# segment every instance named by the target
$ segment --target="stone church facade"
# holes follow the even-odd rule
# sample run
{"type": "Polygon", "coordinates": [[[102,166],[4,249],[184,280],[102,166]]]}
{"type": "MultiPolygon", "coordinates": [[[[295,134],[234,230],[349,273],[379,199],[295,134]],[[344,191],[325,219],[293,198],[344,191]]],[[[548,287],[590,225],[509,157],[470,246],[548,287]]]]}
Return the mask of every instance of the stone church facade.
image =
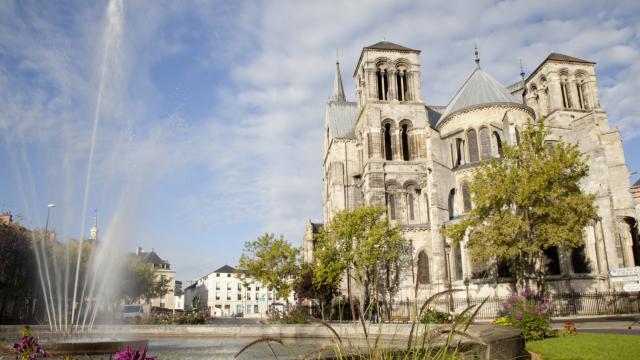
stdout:
{"type": "MultiPolygon", "coordinates": [[[[554,247],[546,251],[547,282],[551,290],[580,291],[617,289],[618,283],[609,283],[608,270],[614,268],[640,265],[640,247],[638,239],[638,216],[629,187],[629,173],[626,165],[619,130],[609,128],[607,115],[600,106],[594,62],[552,52],[527,78],[505,87],[483,69],[476,55],[476,68],[446,106],[431,105],[422,98],[420,51],[385,41],[363,48],[353,76],[355,80],[355,101],[347,101],[338,63],[336,67],[333,94],[325,106],[323,178],[323,214],[325,224],[339,211],[366,205],[386,206],[390,221],[399,226],[413,250],[413,262],[402,271],[399,299],[412,298],[417,282],[421,298],[450,287],[466,289],[474,295],[501,295],[511,291],[512,280],[508,266],[501,264],[477,265],[467,255],[464,244],[455,246],[438,231],[442,226],[460,220],[473,206],[468,187],[479,164],[502,155],[502,146],[518,144],[520,132],[527,123],[544,117],[552,132],[549,141],[563,140],[570,143],[578,143],[580,150],[588,155],[589,175],[582,183],[584,191],[595,194],[600,221],[584,229],[584,246],[571,253],[554,247]]],[[[306,261],[312,260],[313,234],[322,226],[308,221],[302,252],[306,261]]]]}

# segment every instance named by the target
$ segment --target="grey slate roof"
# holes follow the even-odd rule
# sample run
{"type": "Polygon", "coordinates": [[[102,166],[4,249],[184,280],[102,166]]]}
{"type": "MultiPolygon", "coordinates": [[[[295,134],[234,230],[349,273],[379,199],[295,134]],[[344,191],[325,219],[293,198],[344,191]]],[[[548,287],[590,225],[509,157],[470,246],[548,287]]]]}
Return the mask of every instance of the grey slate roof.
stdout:
{"type": "Polygon", "coordinates": [[[141,256],[142,260],[149,263],[156,265],[161,265],[164,261],[154,252],[156,251],[149,251],[151,252],[142,253],[141,256]]]}
{"type": "Polygon", "coordinates": [[[596,64],[593,62],[581,59],[567,55],[553,52],[547,57],[543,63],[548,60],[562,61],[571,62],[578,62],[583,63],[596,64]]]}
{"type": "Polygon", "coordinates": [[[354,102],[338,101],[328,101],[326,104],[326,114],[329,125],[331,136],[334,138],[338,138],[355,139],[355,126],[358,113],[357,104],[354,102]]]}
{"type": "Polygon", "coordinates": [[[419,50],[411,49],[391,42],[385,41],[381,41],[370,46],[366,46],[365,49],[389,50],[398,51],[416,52],[420,52],[419,50]]]}
{"type": "Polygon", "coordinates": [[[226,265],[223,266],[213,272],[214,273],[235,273],[236,271],[236,269],[230,266],[226,265]]]}
{"type": "Polygon", "coordinates": [[[638,179],[633,185],[632,187],[640,187],[640,179],[638,179]]]}
{"type": "Polygon", "coordinates": [[[425,107],[427,111],[427,115],[429,123],[432,128],[436,128],[435,127],[441,117],[442,113],[446,110],[446,106],[445,106],[426,105],[425,107]]]}
{"type": "Polygon", "coordinates": [[[481,105],[488,104],[523,104],[515,97],[502,85],[478,66],[449,103],[440,118],[439,122],[443,121],[449,116],[460,111],[481,105]]]}

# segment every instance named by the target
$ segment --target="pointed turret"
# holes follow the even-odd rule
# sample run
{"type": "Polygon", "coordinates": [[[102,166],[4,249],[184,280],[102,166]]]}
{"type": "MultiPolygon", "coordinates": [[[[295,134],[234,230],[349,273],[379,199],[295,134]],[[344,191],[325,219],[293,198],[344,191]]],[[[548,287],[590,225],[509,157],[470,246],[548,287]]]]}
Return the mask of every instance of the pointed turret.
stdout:
{"type": "Polygon", "coordinates": [[[346,102],[346,97],[345,97],[341,74],[338,60],[336,63],[336,72],[334,82],[334,86],[333,95],[332,95],[330,100],[333,101],[346,102]]]}

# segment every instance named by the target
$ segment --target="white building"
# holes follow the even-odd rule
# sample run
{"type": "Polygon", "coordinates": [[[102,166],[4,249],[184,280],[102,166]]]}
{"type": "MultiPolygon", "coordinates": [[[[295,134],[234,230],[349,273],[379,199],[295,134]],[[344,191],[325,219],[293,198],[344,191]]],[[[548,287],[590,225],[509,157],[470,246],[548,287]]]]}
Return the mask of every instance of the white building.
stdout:
{"type": "MultiPolygon", "coordinates": [[[[274,304],[284,304],[287,300],[274,297],[274,291],[270,291],[259,282],[245,276],[245,273],[225,264],[220,268],[198,279],[184,289],[184,307],[185,311],[197,310],[204,311],[210,316],[227,317],[231,316],[260,317],[266,313],[270,306],[274,304]]],[[[289,298],[290,303],[294,303],[295,299],[292,294],[289,298]]]]}

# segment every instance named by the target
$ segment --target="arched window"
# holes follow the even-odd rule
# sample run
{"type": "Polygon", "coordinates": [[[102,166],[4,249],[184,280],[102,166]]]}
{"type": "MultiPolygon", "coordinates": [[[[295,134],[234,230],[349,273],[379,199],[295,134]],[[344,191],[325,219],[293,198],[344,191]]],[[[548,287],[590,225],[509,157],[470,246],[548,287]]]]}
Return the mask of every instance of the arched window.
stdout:
{"type": "Polygon", "coordinates": [[[383,68],[378,68],[377,72],[376,73],[377,77],[378,91],[378,99],[381,100],[387,100],[388,84],[388,75],[385,69],[383,68]]]}
{"type": "Polygon", "coordinates": [[[494,131],[493,134],[495,140],[498,153],[498,155],[501,159],[503,156],[503,152],[501,139],[498,133],[494,131]]]}
{"type": "Polygon", "coordinates": [[[585,246],[581,245],[580,247],[574,249],[571,254],[571,260],[573,272],[577,274],[589,273],[591,271],[589,261],[586,256],[585,251],[585,246]]]}
{"type": "Polygon", "coordinates": [[[418,261],[417,265],[418,269],[417,274],[417,279],[419,284],[427,284],[430,282],[429,265],[428,257],[424,251],[420,251],[418,255],[418,261]]]}
{"type": "Polygon", "coordinates": [[[453,219],[455,215],[454,212],[455,193],[455,189],[451,189],[448,199],[448,205],[449,219],[453,219]]]}
{"type": "Polygon", "coordinates": [[[462,257],[461,244],[458,242],[453,248],[453,253],[455,264],[455,270],[454,274],[455,276],[455,280],[462,280],[463,278],[463,270],[462,257]]]}
{"type": "Polygon", "coordinates": [[[466,213],[470,211],[471,211],[472,207],[471,199],[467,182],[463,182],[461,187],[462,189],[463,202],[464,208],[464,212],[466,213]]]}
{"type": "Polygon", "coordinates": [[[475,130],[474,129],[470,129],[467,133],[467,139],[469,154],[469,161],[473,163],[479,161],[478,144],[477,135],[475,130]]]}
{"type": "Polygon", "coordinates": [[[463,148],[463,140],[461,139],[455,139],[456,149],[456,156],[455,167],[462,165],[464,163],[463,158],[464,151],[463,148]]]}
{"type": "Polygon", "coordinates": [[[516,126],[515,131],[516,145],[520,145],[521,142],[520,135],[518,128],[516,126]]]}
{"type": "Polygon", "coordinates": [[[414,198],[414,194],[413,193],[409,193],[407,199],[408,199],[409,219],[411,220],[415,220],[414,198]]]}
{"type": "Polygon", "coordinates": [[[558,247],[556,246],[551,246],[543,251],[545,256],[546,262],[545,267],[547,275],[557,275],[561,274],[561,271],[559,258],[558,247]]]}
{"type": "Polygon", "coordinates": [[[398,93],[398,100],[401,101],[406,101],[407,99],[406,92],[407,94],[406,78],[405,74],[406,74],[404,69],[398,69],[396,73],[396,78],[398,93]]]}
{"type": "Polygon", "coordinates": [[[388,123],[384,125],[384,141],[385,159],[388,160],[392,160],[393,158],[391,140],[391,124],[388,123]]]}
{"type": "Polygon", "coordinates": [[[481,160],[486,160],[491,158],[491,144],[490,133],[489,129],[485,127],[485,128],[480,129],[480,156],[481,160]]]}
{"type": "Polygon", "coordinates": [[[401,136],[402,146],[403,160],[406,161],[410,160],[409,148],[408,133],[408,126],[407,124],[403,124],[401,128],[401,136]]]}
{"type": "Polygon", "coordinates": [[[394,193],[387,193],[387,207],[389,212],[389,216],[391,220],[396,220],[396,197],[394,193]]]}

